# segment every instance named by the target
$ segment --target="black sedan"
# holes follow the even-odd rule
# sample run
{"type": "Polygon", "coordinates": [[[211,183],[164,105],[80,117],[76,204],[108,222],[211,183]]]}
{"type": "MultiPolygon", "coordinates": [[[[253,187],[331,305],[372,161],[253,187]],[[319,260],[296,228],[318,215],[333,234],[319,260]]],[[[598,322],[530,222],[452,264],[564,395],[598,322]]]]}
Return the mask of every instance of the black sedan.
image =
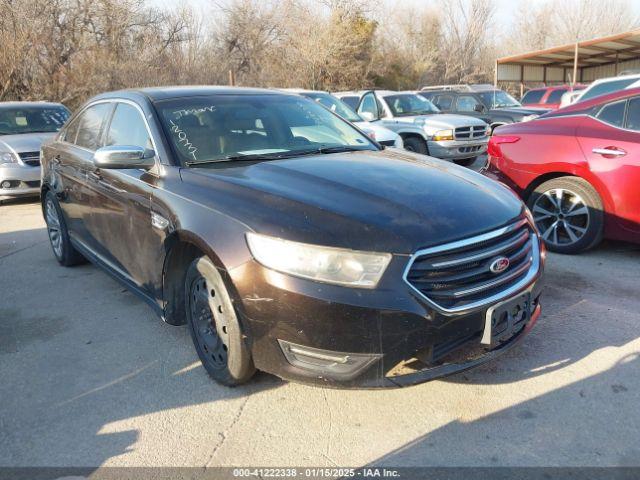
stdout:
{"type": "Polygon", "coordinates": [[[43,210],[55,258],[69,267],[87,259],[105,269],[151,305],[164,320],[173,325],[188,324],[201,363],[215,380],[229,386],[249,381],[256,368],[288,379],[339,386],[374,387],[407,385],[454,373],[489,360],[515,345],[532,328],[540,313],[539,298],[544,259],[541,243],[526,207],[509,189],[467,169],[404,151],[382,148],[353,126],[311,100],[292,94],[256,89],[188,87],[120,91],[93,97],[72,116],[55,140],[43,147],[43,210]]]}

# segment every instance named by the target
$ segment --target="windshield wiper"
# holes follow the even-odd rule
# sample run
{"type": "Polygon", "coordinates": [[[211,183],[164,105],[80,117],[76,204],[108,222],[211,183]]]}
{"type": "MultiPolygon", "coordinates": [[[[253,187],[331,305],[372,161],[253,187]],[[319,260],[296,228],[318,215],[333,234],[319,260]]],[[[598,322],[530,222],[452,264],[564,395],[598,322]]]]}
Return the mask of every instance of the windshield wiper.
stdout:
{"type": "Polygon", "coordinates": [[[300,156],[316,154],[324,154],[339,153],[353,151],[369,150],[368,148],[364,148],[349,146],[335,146],[333,147],[322,147],[305,150],[295,150],[283,152],[262,154],[233,154],[223,157],[213,159],[188,161],[184,164],[190,167],[200,165],[239,161],[264,161],[275,160],[300,156]]]}
{"type": "Polygon", "coordinates": [[[206,160],[197,160],[184,162],[187,166],[202,165],[207,164],[228,162],[237,161],[260,161],[275,160],[292,156],[290,152],[279,152],[281,153],[259,154],[234,154],[223,157],[206,160]]]}

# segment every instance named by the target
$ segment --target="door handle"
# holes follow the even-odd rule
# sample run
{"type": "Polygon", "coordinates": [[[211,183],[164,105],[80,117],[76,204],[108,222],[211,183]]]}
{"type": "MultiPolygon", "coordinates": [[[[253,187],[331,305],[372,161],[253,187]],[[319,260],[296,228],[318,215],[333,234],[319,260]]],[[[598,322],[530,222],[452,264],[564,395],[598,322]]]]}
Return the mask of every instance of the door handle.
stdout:
{"type": "Polygon", "coordinates": [[[594,148],[592,151],[593,153],[598,154],[605,156],[622,156],[626,155],[627,152],[621,149],[619,149],[615,147],[607,147],[603,148],[594,148]]]}

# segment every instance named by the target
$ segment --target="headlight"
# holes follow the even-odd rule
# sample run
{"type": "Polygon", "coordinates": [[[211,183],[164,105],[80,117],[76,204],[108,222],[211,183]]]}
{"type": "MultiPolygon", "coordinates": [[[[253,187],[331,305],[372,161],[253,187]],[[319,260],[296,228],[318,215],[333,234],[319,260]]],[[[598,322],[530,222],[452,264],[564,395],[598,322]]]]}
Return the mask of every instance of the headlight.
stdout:
{"type": "Polygon", "coordinates": [[[524,116],[521,121],[522,122],[527,122],[535,119],[539,117],[539,114],[533,114],[525,116],[524,116]]]}
{"type": "Polygon", "coordinates": [[[435,141],[454,140],[454,137],[453,130],[449,129],[447,130],[443,130],[435,132],[433,139],[435,141]]]}
{"type": "Polygon", "coordinates": [[[17,155],[11,152],[1,152],[0,155],[0,165],[3,164],[18,163],[18,159],[17,155]]]}
{"type": "Polygon", "coordinates": [[[300,277],[322,282],[352,287],[373,288],[377,285],[391,259],[391,254],[366,252],[307,244],[290,241],[248,232],[246,236],[249,248],[254,258],[265,267],[281,272],[300,277]]]}

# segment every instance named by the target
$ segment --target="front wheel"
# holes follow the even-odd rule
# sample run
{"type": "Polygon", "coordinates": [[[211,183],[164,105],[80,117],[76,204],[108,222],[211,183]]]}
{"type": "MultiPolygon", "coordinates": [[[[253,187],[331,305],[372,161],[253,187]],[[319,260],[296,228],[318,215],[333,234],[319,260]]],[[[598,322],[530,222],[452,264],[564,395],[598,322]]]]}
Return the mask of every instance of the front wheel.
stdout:
{"type": "Polygon", "coordinates": [[[603,232],[604,215],[601,199],[593,187],[583,179],[574,177],[561,177],[544,182],[535,189],[530,196],[527,203],[532,213],[537,227],[548,249],[555,252],[569,254],[575,254],[596,246],[602,240],[603,232]]]}
{"type": "Polygon", "coordinates": [[[425,155],[428,155],[428,148],[426,142],[422,138],[412,137],[404,139],[404,148],[409,151],[425,155]]]}
{"type": "Polygon", "coordinates": [[[230,296],[223,280],[215,265],[206,257],[200,257],[192,262],[187,272],[185,280],[185,301],[187,321],[195,348],[200,359],[208,374],[219,383],[228,386],[235,386],[247,382],[256,371],[230,296]]]}

